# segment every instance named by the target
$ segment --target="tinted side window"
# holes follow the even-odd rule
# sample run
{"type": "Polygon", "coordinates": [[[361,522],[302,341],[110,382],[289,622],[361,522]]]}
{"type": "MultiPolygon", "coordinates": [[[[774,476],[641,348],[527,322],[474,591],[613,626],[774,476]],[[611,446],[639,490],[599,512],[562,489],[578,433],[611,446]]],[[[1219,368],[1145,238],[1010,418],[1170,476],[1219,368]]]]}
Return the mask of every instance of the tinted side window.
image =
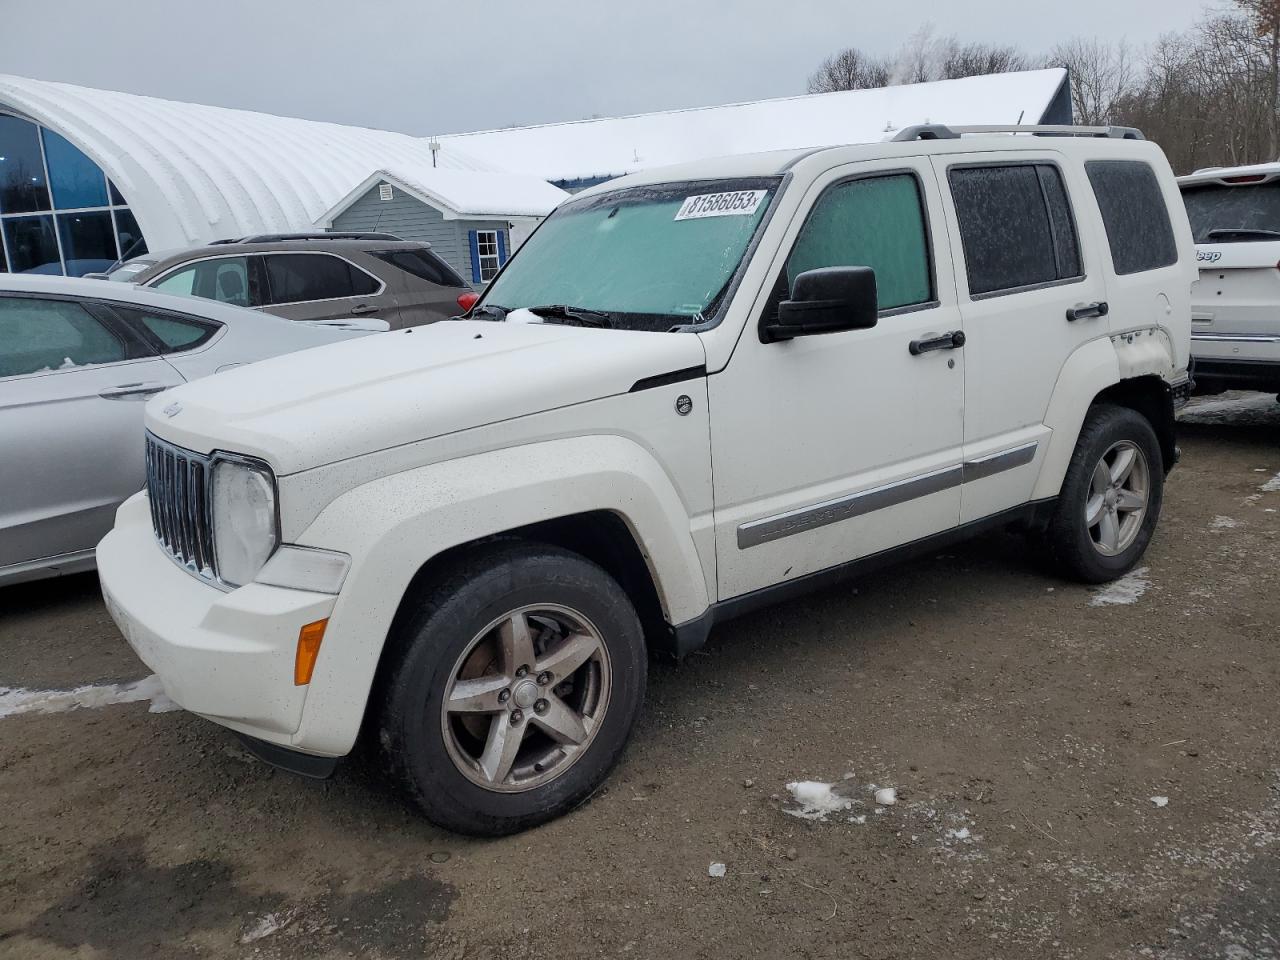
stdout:
{"type": "Polygon", "coordinates": [[[282,304],[341,298],[370,294],[377,290],[378,284],[368,274],[354,268],[346,260],[325,254],[269,254],[265,258],[272,303],[282,304]]]}
{"type": "Polygon", "coordinates": [[[83,307],[74,302],[16,297],[0,297],[0,377],[5,377],[121,361],[127,358],[126,346],[83,307]]]}
{"type": "Polygon", "coordinates": [[[960,229],[971,296],[1016,289],[1081,276],[1079,246],[1069,203],[1058,169],[1048,164],[1015,164],[1011,165],[952,168],[948,174],[960,229]]]}
{"type": "Polygon", "coordinates": [[[453,270],[438,257],[426,250],[417,250],[406,249],[402,250],[373,251],[370,255],[414,276],[434,284],[453,287],[465,287],[465,283],[453,270]]]}
{"type": "Polygon", "coordinates": [[[207,342],[220,329],[220,325],[214,322],[165,312],[154,312],[139,308],[121,306],[112,304],[112,309],[127,322],[143,330],[160,345],[162,354],[193,349],[207,342]]]}
{"type": "Polygon", "coordinates": [[[1161,189],[1154,170],[1146,163],[1139,161],[1108,161],[1086,162],[1086,169],[1101,211],[1116,274],[1123,275],[1169,266],[1177,261],[1176,243],[1161,189]]]}
{"type": "Polygon", "coordinates": [[[875,270],[880,310],[930,302],[934,299],[928,234],[918,184],[912,174],[896,174],[855,180],[834,185],[821,195],[804,226],[787,261],[786,273],[789,290],[798,274],[813,269],[832,266],[867,266],[875,270]]]}

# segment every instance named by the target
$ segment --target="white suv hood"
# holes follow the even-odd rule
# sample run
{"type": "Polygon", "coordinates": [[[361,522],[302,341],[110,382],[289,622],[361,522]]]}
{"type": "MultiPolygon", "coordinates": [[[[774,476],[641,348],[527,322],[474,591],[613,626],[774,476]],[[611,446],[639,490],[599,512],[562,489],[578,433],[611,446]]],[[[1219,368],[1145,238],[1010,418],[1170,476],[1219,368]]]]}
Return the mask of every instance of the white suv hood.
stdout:
{"type": "Polygon", "coordinates": [[[638,380],[705,364],[702,340],[693,334],[649,333],[540,324],[452,320],[303,351],[241,367],[167,391],[147,403],[146,427],[169,442],[203,453],[221,450],[260,457],[282,475],[415,441],[629,391],[638,380]]]}

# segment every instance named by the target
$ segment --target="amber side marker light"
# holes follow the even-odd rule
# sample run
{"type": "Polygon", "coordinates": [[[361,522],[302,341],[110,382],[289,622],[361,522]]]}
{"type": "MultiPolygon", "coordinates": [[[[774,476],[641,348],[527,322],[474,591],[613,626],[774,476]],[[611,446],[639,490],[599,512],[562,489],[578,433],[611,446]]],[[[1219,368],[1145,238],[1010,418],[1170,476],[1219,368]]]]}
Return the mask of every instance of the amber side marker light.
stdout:
{"type": "Polygon", "coordinates": [[[295,662],[295,685],[306,685],[310,683],[315,665],[328,621],[327,618],[304,625],[299,632],[295,662]]]}

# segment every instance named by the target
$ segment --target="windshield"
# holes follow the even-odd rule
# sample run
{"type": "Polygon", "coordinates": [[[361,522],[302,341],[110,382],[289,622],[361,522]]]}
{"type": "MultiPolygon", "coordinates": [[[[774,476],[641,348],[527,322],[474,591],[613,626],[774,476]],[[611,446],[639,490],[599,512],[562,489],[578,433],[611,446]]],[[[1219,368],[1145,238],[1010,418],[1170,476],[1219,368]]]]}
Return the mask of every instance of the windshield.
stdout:
{"type": "Polygon", "coordinates": [[[606,314],[614,329],[662,330],[707,319],[722,300],[778,189],[780,177],[731,180],[703,181],[629,188],[569,203],[556,210],[520,248],[519,254],[489,286],[481,303],[504,310],[556,305],[606,314]]]}
{"type": "Polygon", "coordinates": [[[155,265],[157,261],[148,259],[135,258],[109,270],[106,275],[106,279],[114,281],[126,281],[155,265]]]}
{"type": "Polygon", "coordinates": [[[1183,197],[1195,241],[1201,243],[1254,241],[1267,238],[1266,233],[1280,233],[1280,180],[1268,183],[1246,186],[1208,184],[1189,186],[1183,189],[1183,197]]]}

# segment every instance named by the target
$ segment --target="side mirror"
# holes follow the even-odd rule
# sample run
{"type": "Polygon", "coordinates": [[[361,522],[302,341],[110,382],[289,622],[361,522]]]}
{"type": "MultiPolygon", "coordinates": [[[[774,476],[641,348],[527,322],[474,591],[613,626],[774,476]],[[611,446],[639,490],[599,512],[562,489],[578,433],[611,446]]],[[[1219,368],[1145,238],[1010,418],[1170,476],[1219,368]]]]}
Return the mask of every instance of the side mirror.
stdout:
{"type": "Polygon", "coordinates": [[[878,320],[878,298],[874,269],[867,267],[838,266],[809,270],[796,277],[791,299],[780,302],[776,322],[766,325],[764,332],[766,342],[791,339],[795,337],[875,327],[878,320]]]}

